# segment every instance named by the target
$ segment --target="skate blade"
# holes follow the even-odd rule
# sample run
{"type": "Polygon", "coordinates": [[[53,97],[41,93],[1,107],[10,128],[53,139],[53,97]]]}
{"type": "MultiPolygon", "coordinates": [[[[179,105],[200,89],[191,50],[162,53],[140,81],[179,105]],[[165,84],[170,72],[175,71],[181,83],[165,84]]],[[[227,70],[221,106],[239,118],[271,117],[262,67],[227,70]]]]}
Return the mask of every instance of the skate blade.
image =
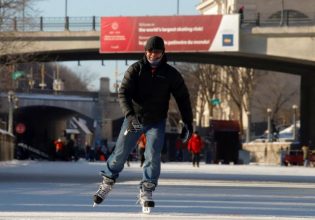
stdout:
{"type": "Polygon", "coordinates": [[[155,202],[153,201],[144,201],[143,204],[144,208],[145,207],[153,208],[155,206],[155,202]]]}
{"type": "Polygon", "coordinates": [[[142,212],[145,214],[150,214],[151,212],[151,207],[142,207],[142,212]]]}
{"type": "Polygon", "coordinates": [[[96,207],[97,205],[98,204],[94,202],[93,205],[93,207],[96,207]]]}

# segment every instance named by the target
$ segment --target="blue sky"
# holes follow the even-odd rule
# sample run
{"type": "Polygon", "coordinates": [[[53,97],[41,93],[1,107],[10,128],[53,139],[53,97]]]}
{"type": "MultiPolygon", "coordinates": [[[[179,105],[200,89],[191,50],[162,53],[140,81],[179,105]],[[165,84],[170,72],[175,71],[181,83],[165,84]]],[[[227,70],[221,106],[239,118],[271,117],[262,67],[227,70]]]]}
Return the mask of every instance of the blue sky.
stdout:
{"type": "MultiPolygon", "coordinates": [[[[67,1],[67,12],[68,16],[123,16],[127,15],[131,16],[154,15],[175,15],[177,12],[177,0],[116,0],[114,1],[104,0],[39,0],[35,7],[42,11],[40,15],[48,17],[52,17],[65,16],[65,4],[67,1]]],[[[195,9],[200,0],[179,0],[179,13],[183,15],[189,15],[198,13],[195,9]]]]}
{"type": "MultiPolygon", "coordinates": [[[[105,0],[67,0],[67,15],[71,17],[98,16],[134,16],[157,15],[177,15],[177,2],[179,2],[179,15],[194,15],[199,14],[195,7],[200,3],[200,0],[121,0],[117,0],[113,1],[105,0]]],[[[74,71],[79,73],[87,72],[93,74],[91,75],[96,77],[91,85],[91,89],[98,89],[100,77],[109,77],[111,80],[111,85],[114,83],[116,62],[114,61],[109,61],[105,62],[105,66],[102,66],[100,61],[82,61],[78,67],[77,62],[70,62],[64,63],[74,71]]],[[[66,0],[40,0],[33,6],[39,11],[37,16],[50,17],[64,17],[66,13],[66,0]]],[[[121,79],[126,68],[125,61],[118,61],[118,71],[119,75],[117,79],[121,79]]],[[[129,65],[133,62],[129,61],[129,65]]],[[[113,89],[112,85],[110,89],[113,89]]]]}

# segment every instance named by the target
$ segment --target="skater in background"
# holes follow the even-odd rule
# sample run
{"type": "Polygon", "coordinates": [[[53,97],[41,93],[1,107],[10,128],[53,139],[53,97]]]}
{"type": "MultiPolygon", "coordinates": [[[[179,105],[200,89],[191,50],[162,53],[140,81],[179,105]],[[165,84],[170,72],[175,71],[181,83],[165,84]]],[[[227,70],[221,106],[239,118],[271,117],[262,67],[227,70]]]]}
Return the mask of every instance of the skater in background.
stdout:
{"type": "Polygon", "coordinates": [[[310,147],[307,145],[303,145],[302,147],[303,157],[304,165],[305,167],[309,166],[309,151],[310,147]]]}
{"type": "Polygon", "coordinates": [[[95,155],[96,151],[95,153],[95,147],[94,146],[90,146],[89,155],[89,160],[90,162],[94,162],[95,160],[95,155]]]}
{"type": "Polygon", "coordinates": [[[192,162],[194,168],[196,166],[199,167],[200,159],[200,154],[204,144],[201,138],[198,133],[199,132],[194,132],[188,143],[188,149],[192,154],[192,162]]]}
{"type": "Polygon", "coordinates": [[[146,140],[145,134],[142,134],[139,139],[137,143],[138,147],[139,155],[140,163],[140,167],[142,167],[144,163],[145,159],[144,152],[145,154],[145,150],[146,140]]]}
{"type": "Polygon", "coordinates": [[[280,156],[280,164],[281,166],[285,166],[285,157],[287,153],[287,149],[286,151],[282,145],[279,152],[280,156]]]}
{"type": "Polygon", "coordinates": [[[85,144],[85,159],[88,161],[90,157],[90,153],[91,147],[86,141],[85,144]]]}
{"type": "Polygon", "coordinates": [[[57,160],[64,160],[64,143],[61,138],[58,138],[58,139],[54,141],[56,157],[57,160]]]}
{"type": "Polygon", "coordinates": [[[96,155],[96,160],[102,161],[106,161],[106,156],[105,151],[106,147],[105,149],[104,145],[96,145],[96,153],[95,151],[96,155]]]}
{"type": "Polygon", "coordinates": [[[238,12],[240,15],[240,24],[243,24],[244,20],[244,6],[241,6],[238,11],[238,12]]]}
{"type": "Polygon", "coordinates": [[[95,205],[101,203],[106,196],[111,190],[119,175],[123,168],[128,156],[135,147],[138,140],[142,133],[145,133],[146,139],[145,162],[143,166],[143,176],[140,182],[140,188],[139,203],[144,207],[154,207],[154,203],[152,199],[152,193],[156,187],[160,176],[161,162],[161,153],[164,142],[166,121],[171,93],[176,101],[181,114],[184,125],[181,136],[183,141],[187,141],[191,135],[193,129],[192,125],[193,117],[188,90],[180,73],[173,67],[168,64],[165,52],[164,41],[160,36],[155,36],[148,39],[145,46],[145,54],[143,58],[129,67],[124,76],[118,94],[119,102],[125,117],[114,151],[108,159],[103,172],[102,170],[103,181],[94,196],[95,205]]]}
{"type": "Polygon", "coordinates": [[[175,144],[176,150],[176,161],[180,161],[179,162],[183,161],[183,149],[185,145],[183,144],[182,140],[178,137],[176,140],[175,144]]]}

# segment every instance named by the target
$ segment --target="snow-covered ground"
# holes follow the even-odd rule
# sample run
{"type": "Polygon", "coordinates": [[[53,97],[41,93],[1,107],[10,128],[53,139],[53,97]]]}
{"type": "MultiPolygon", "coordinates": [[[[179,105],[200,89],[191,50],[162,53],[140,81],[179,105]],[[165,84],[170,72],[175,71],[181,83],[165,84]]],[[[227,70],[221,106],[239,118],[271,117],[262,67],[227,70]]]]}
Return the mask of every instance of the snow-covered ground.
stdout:
{"type": "Polygon", "coordinates": [[[141,209],[136,203],[136,197],[138,193],[138,184],[142,174],[138,162],[131,163],[131,168],[126,166],[113,190],[105,202],[93,209],[92,204],[92,195],[96,191],[101,178],[98,174],[105,164],[100,162],[90,163],[85,161],[71,162],[23,161],[11,161],[9,162],[0,162],[0,219],[18,220],[41,219],[63,220],[68,219],[82,220],[89,219],[112,219],[116,220],[127,219],[131,220],[140,219],[161,220],[159,219],[182,220],[188,219],[195,220],[215,219],[232,220],[254,220],[315,219],[315,168],[267,166],[257,165],[208,165],[202,163],[200,168],[193,168],[190,163],[168,163],[162,164],[162,172],[158,188],[154,193],[154,198],[156,202],[156,206],[150,215],[142,214],[141,209]]]}

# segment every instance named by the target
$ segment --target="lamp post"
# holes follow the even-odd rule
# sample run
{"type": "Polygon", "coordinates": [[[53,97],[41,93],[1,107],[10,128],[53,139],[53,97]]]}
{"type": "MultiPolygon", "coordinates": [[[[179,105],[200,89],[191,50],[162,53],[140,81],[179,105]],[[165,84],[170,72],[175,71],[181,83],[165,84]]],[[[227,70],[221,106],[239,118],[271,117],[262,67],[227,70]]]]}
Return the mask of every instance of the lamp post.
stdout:
{"type": "Polygon", "coordinates": [[[69,1],[65,0],[65,30],[69,30],[69,24],[68,9],[68,2],[69,1]]]}
{"type": "Polygon", "coordinates": [[[280,22],[280,26],[283,26],[284,24],[284,0],[281,0],[281,15],[280,22]]]}
{"type": "Polygon", "coordinates": [[[297,139],[297,128],[296,124],[297,118],[297,111],[298,107],[297,105],[293,105],[292,107],[293,111],[293,140],[296,141],[297,139]]]}
{"type": "Polygon", "coordinates": [[[18,107],[17,106],[18,99],[13,91],[9,91],[8,94],[9,109],[8,118],[8,132],[12,134],[13,134],[13,118],[14,108],[18,107]]]}
{"type": "Polygon", "coordinates": [[[25,9],[26,5],[25,4],[25,0],[23,0],[22,5],[23,9],[22,14],[22,19],[23,25],[22,26],[24,32],[25,29],[25,9]]]}
{"type": "Polygon", "coordinates": [[[250,137],[251,123],[251,115],[250,111],[248,111],[246,112],[247,116],[247,124],[246,137],[246,141],[247,143],[250,142],[250,137]]]}
{"type": "Polygon", "coordinates": [[[68,15],[68,2],[69,1],[65,0],[65,17],[69,16],[68,15]]]}
{"type": "Polygon", "coordinates": [[[268,137],[267,135],[268,142],[272,142],[272,138],[271,125],[271,114],[272,110],[271,108],[267,108],[267,113],[268,121],[267,119],[268,126],[267,131],[268,129],[268,135],[267,133],[268,137]]]}

